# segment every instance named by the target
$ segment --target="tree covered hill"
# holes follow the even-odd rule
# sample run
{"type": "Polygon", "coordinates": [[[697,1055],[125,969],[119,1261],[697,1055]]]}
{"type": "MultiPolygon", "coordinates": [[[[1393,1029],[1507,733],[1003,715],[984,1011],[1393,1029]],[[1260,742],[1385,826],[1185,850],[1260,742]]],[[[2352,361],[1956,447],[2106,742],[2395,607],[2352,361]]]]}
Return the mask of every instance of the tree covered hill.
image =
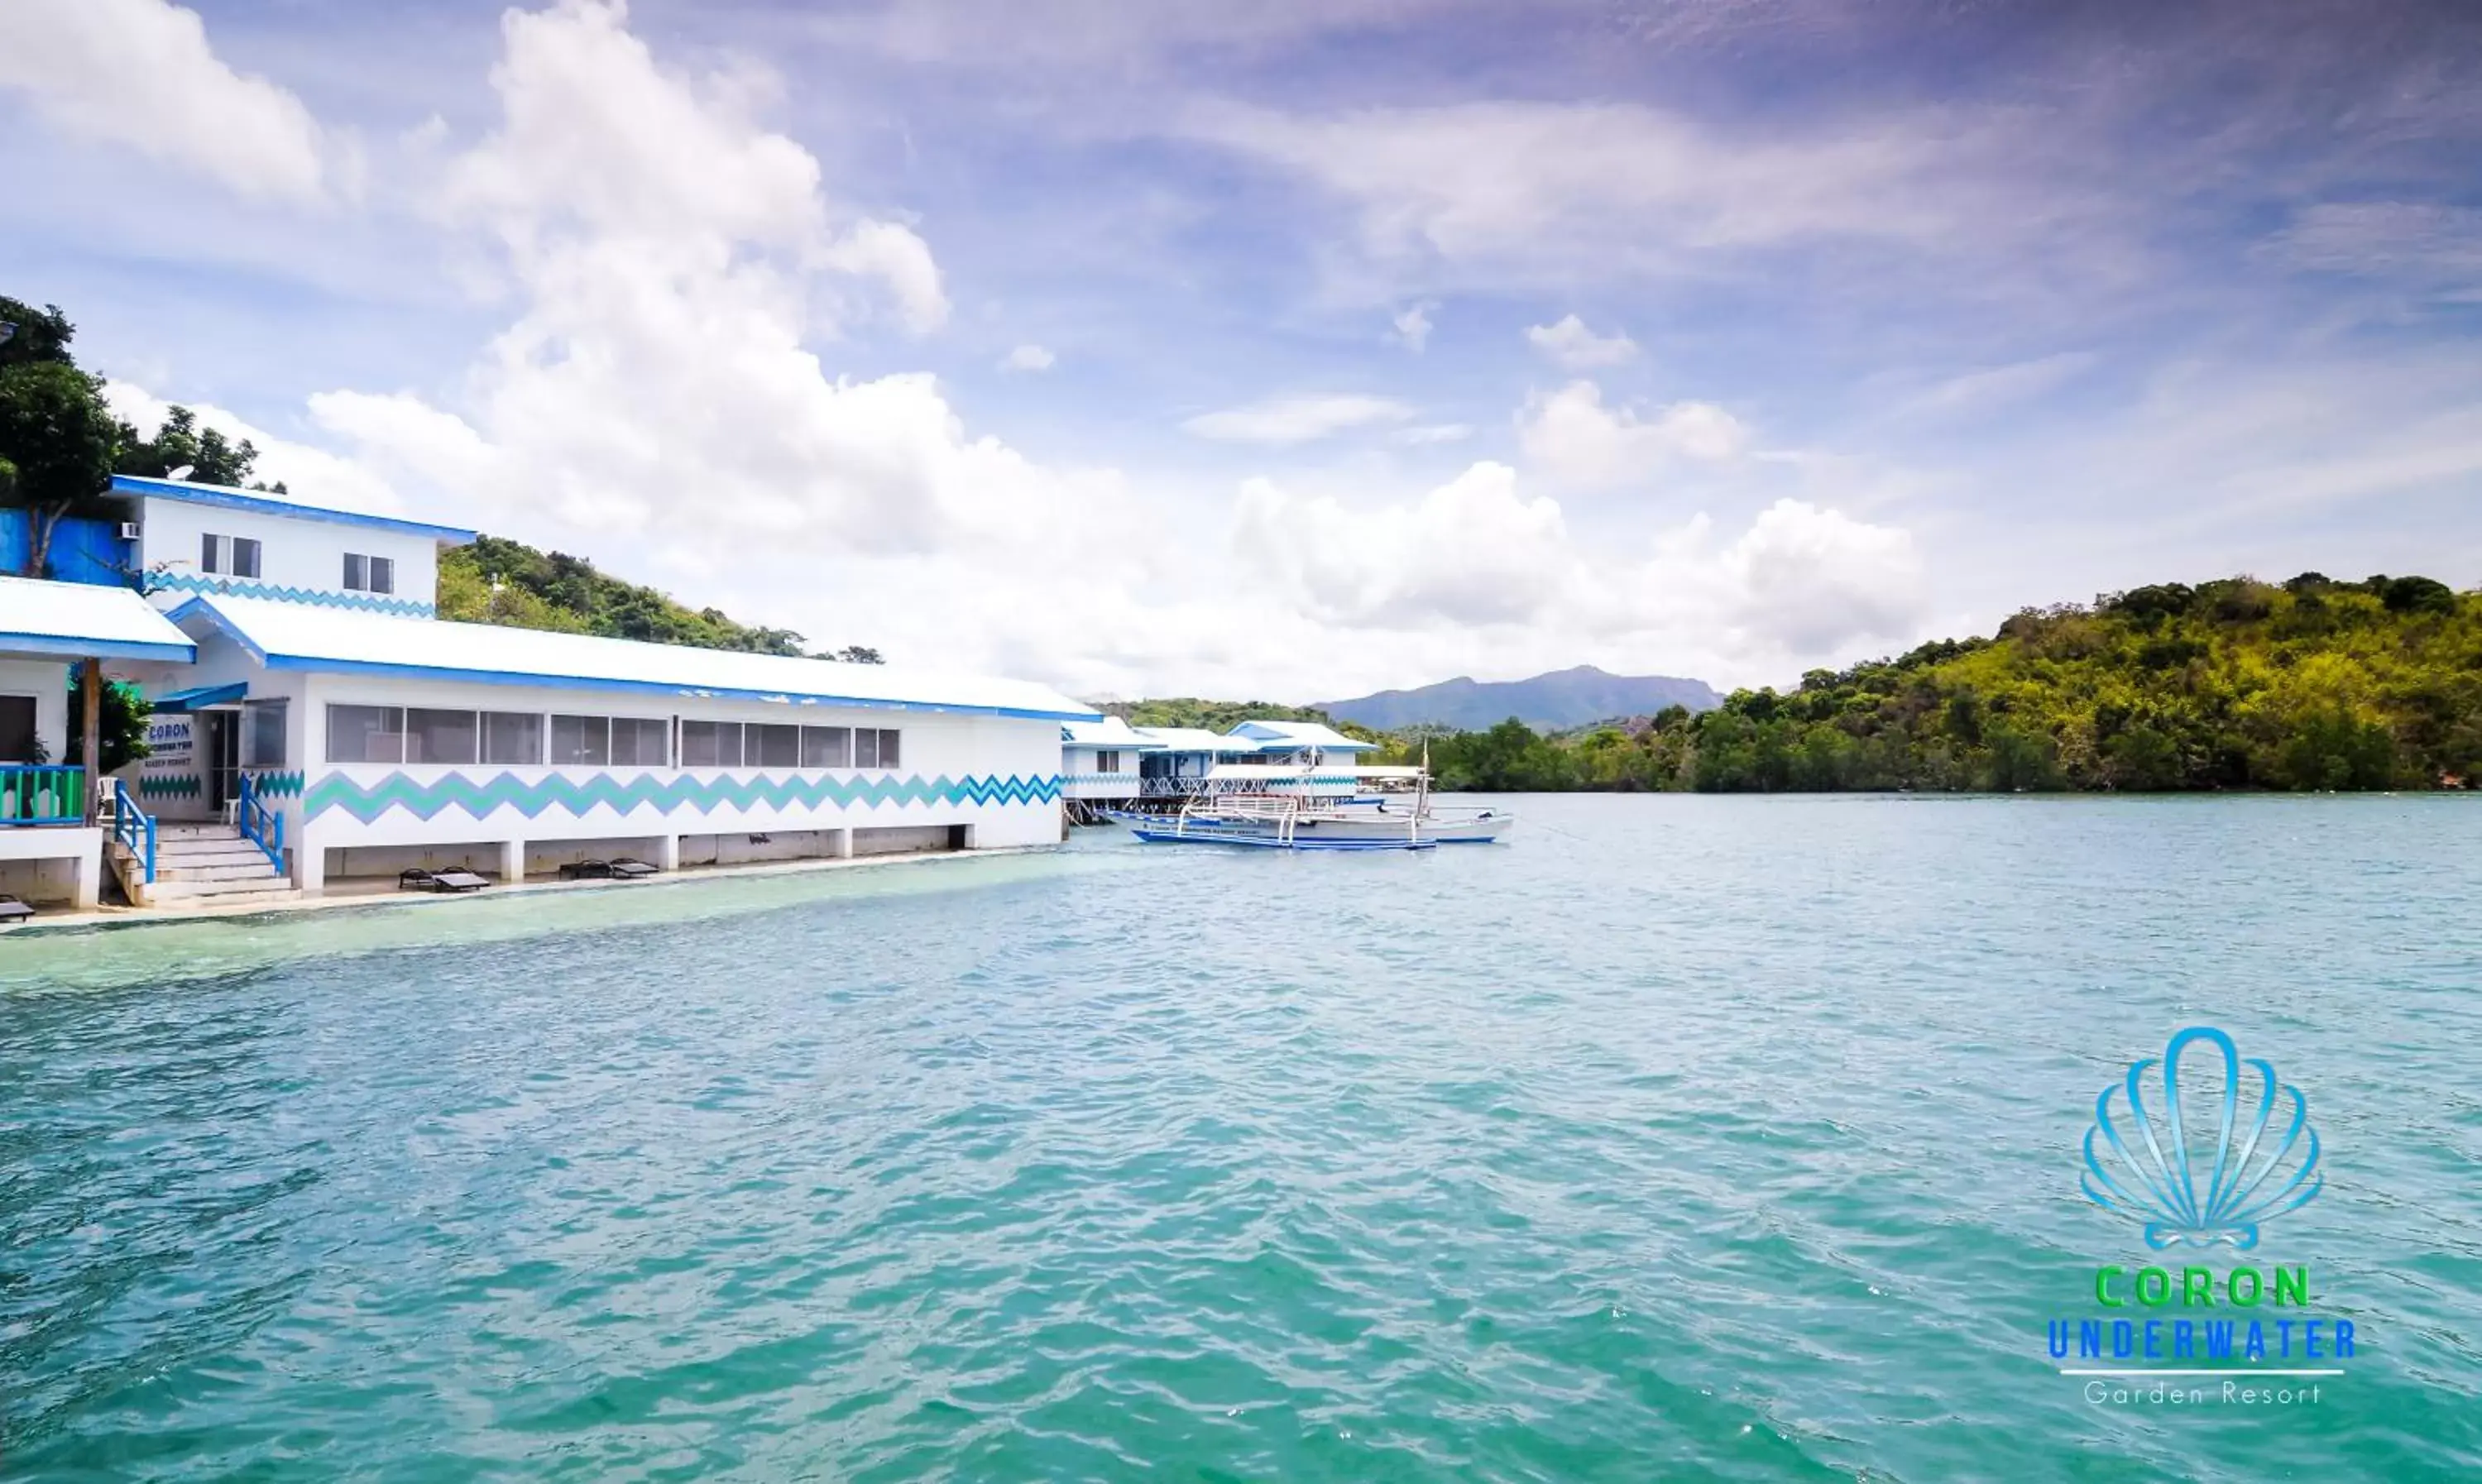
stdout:
{"type": "MultiPolygon", "coordinates": [[[[469,545],[445,550],[440,559],[436,603],[439,618],[789,656],[805,656],[805,636],[790,630],[740,624],[714,608],[692,610],[657,590],[608,576],[585,559],[558,552],[545,553],[509,539],[482,536],[469,545]]],[[[812,657],[879,664],[877,650],[855,646],[812,657]]]]}
{"type": "Polygon", "coordinates": [[[1322,709],[1259,702],[1226,702],[1189,698],[1169,698],[1099,704],[1098,709],[1122,717],[1134,727],[1193,728],[1226,734],[1242,720],[1254,719],[1314,722],[1331,726],[1344,734],[1367,741],[1382,741],[1383,733],[1338,720],[1322,709]]]}
{"type": "Polygon", "coordinates": [[[2378,789],[2473,786],[2482,770],[2482,597],[2420,576],[2337,581],[2311,571],[2276,586],[2245,578],[2153,586],[2011,617],[1994,637],[1929,643],[1900,657],[1808,674],[1795,691],[1738,691],[1703,715],[1673,707],[1640,728],[1601,727],[1545,739],[1515,722],[1431,741],[1433,763],[1444,785],[1492,789],[1942,790],[2378,789]]]}

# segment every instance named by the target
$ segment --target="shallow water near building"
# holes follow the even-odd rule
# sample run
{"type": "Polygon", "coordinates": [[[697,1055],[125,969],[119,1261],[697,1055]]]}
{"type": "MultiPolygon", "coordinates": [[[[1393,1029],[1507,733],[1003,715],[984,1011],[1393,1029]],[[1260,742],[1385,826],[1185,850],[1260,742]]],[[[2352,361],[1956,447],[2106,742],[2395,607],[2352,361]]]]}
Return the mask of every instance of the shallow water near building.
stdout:
{"type": "Polygon", "coordinates": [[[1511,845],[1373,857],[1146,848],[1096,830],[1060,853],[0,941],[0,1477],[294,1478],[2470,1478],[2482,1470],[2482,801],[2456,798],[2009,799],[1527,798],[1511,845]],[[2308,1095],[2328,1187],[2250,1253],[2164,1258],[2077,1190],[2096,1097],[2179,1026],[2218,1024],[2308,1095]],[[2045,1348],[2048,1320],[2092,1314],[2096,1268],[2167,1261],[2306,1266],[2316,1308],[2356,1324],[2358,1352],[2310,1402],[2178,1405],[2091,1396],[2045,1348]]]}

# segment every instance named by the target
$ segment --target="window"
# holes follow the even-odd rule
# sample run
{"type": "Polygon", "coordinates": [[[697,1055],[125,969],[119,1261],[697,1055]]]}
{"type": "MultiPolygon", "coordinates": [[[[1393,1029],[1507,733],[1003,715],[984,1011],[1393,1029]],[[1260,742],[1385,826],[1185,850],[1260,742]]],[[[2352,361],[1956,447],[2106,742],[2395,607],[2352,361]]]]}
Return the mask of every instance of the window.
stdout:
{"type": "Polygon", "coordinates": [[[801,731],[801,766],[805,768],[845,768],[851,766],[852,735],[850,729],[839,727],[802,727],[801,731]]]}
{"type": "Polygon", "coordinates": [[[797,726],[775,724],[754,724],[745,727],[745,764],[768,767],[794,767],[799,765],[801,752],[800,729],[797,726]]]}
{"type": "Polygon", "coordinates": [[[261,544],[257,540],[202,533],[200,570],[207,573],[224,573],[256,579],[260,574],[261,544]]]}
{"type": "Polygon", "coordinates": [[[393,593],[393,561],[389,558],[346,552],[343,557],[343,585],[346,590],[384,595],[393,593]]]}
{"type": "Polygon", "coordinates": [[[669,723],[661,720],[615,718],[611,722],[611,760],[614,765],[669,766],[669,723]]]}
{"type": "Polygon", "coordinates": [[[481,716],[482,743],[482,762],[488,764],[515,765],[540,765],[543,760],[543,719],[536,714],[484,712],[481,716]]]}
{"type": "Polygon", "coordinates": [[[243,767],[278,768],[286,765],[287,702],[282,700],[246,702],[243,708],[243,726],[240,762],[243,767]]]}
{"type": "Polygon", "coordinates": [[[742,765],[742,729],[740,724],[684,720],[681,725],[681,767],[738,767],[742,765]]]}
{"type": "Polygon", "coordinates": [[[899,765],[899,732],[893,729],[855,729],[854,732],[855,767],[891,769],[899,765]]]}
{"type": "Polygon", "coordinates": [[[609,725],[606,718],[554,715],[549,719],[550,761],[556,765],[607,766],[610,761],[609,725]]]}
{"type": "Polygon", "coordinates": [[[405,711],[397,707],[332,704],[328,707],[327,760],[332,763],[400,762],[404,760],[405,711]]]}
{"type": "Polygon", "coordinates": [[[472,711],[413,708],[406,711],[407,750],[406,761],[410,764],[472,764],[479,758],[478,715],[472,711]]]}

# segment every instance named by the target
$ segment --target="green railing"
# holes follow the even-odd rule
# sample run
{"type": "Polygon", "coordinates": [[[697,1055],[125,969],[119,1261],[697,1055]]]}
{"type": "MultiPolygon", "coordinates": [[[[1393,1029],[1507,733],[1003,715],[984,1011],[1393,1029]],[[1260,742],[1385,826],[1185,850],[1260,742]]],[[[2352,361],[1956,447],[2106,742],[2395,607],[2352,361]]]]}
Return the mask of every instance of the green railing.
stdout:
{"type": "Polygon", "coordinates": [[[83,791],[84,769],[71,765],[0,765],[0,827],[80,825],[86,823],[83,791]]]}

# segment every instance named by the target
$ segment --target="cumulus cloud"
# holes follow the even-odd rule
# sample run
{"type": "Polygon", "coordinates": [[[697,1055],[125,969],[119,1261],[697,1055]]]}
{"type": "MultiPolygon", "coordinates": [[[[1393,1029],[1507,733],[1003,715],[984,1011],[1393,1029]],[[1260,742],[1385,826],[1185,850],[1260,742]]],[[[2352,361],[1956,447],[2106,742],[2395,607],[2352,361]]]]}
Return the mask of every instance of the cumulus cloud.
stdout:
{"type": "Polygon", "coordinates": [[[0,8],[0,86],[25,93],[41,115],[66,131],[135,148],[158,160],[202,172],[244,196],[311,199],[324,191],[323,130],[296,95],[262,77],[238,72],[216,56],[198,13],[161,0],[11,0],[0,8]]]}
{"type": "Polygon", "coordinates": [[[1453,631],[1498,625],[1562,633],[1571,644],[1606,653],[1703,651],[1737,673],[1758,665],[1795,665],[1911,638],[1924,612],[1924,573],[1911,533],[1791,497],[1774,501],[1732,540],[1718,543],[1714,520],[1699,514],[1637,548],[1575,537],[1555,499],[1522,493],[1517,469],[1486,461],[1413,501],[1351,507],[1327,494],[1299,494],[1262,478],[1242,486],[1230,547],[1251,579],[1320,623],[1391,631],[1453,631]]]}
{"type": "Polygon", "coordinates": [[[1017,372],[1037,372],[1050,369],[1057,359],[1052,352],[1038,344],[1027,343],[1017,346],[1000,361],[999,368],[1004,371],[1017,372]]]}
{"type": "MultiPolygon", "coordinates": [[[[286,485],[288,497],[307,503],[377,514],[398,513],[404,504],[389,483],[365,465],[324,449],[277,436],[213,404],[182,404],[190,407],[200,428],[217,430],[232,442],[250,441],[257,452],[253,480],[286,485]]],[[[105,384],[104,398],[115,416],[132,425],[142,437],[152,438],[160,430],[172,404],[132,382],[111,381],[105,384]]]]}
{"type": "Polygon", "coordinates": [[[1525,332],[1530,345],[1564,369],[1584,370],[1623,363],[1635,357],[1638,347],[1626,334],[1617,331],[1609,336],[1597,335],[1588,328],[1576,314],[1571,313],[1553,325],[1529,327],[1525,332]]]}
{"type": "Polygon", "coordinates": [[[1547,396],[1533,396],[1518,418],[1519,441],[1531,464],[1560,485],[1577,489],[1609,489],[1644,481],[1683,462],[1718,463],[1735,458],[1749,446],[1749,431],[1728,411],[1708,402],[1688,401],[1658,408],[1646,415],[1625,408],[1606,407],[1595,383],[1579,380],[1547,396]]]}
{"type": "Polygon", "coordinates": [[[1371,424],[1400,422],[1413,416],[1413,409],[1397,400],[1364,395],[1316,395],[1281,398],[1194,416],[1181,425],[1191,434],[1213,440],[1279,445],[1301,444],[1371,424]]]}

